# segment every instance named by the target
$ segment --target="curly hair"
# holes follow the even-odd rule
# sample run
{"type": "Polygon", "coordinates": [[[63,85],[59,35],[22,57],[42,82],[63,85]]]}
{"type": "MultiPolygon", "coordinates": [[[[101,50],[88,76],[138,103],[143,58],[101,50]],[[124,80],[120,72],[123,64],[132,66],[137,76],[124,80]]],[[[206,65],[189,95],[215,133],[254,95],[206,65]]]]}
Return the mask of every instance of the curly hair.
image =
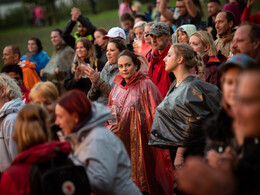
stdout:
{"type": "Polygon", "coordinates": [[[2,91],[4,88],[5,92],[5,97],[10,101],[14,99],[21,98],[22,96],[21,90],[20,88],[14,79],[10,78],[7,74],[3,73],[1,73],[0,76],[0,93],[4,92],[2,91]]]}

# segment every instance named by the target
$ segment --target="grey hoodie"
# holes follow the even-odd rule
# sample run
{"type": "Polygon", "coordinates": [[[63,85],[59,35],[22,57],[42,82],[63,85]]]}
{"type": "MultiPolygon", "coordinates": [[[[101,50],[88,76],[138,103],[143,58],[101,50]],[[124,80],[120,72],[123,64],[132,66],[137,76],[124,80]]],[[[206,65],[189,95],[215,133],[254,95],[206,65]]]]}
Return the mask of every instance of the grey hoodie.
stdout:
{"type": "Polygon", "coordinates": [[[15,157],[17,153],[16,145],[12,137],[13,137],[14,129],[14,125],[17,114],[17,112],[21,109],[24,104],[20,98],[16,98],[18,99],[15,99],[5,103],[0,110],[0,120],[1,124],[0,129],[0,172],[3,172],[10,164],[15,157]]]}
{"type": "Polygon", "coordinates": [[[99,194],[120,195],[124,194],[131,195],[137,195],[141,194],[131,178],[131,167],[129,158],[124,146],[120,139],[114,135],[111,131],[104,127],[104,123],[111,118],[110,112],[104,105],[94,102],[92,105],[92,113],[90,117],[86,119],[78,125],[75,132],[67,136],[67,140],[71,143],[74,157],[76,157],[84,164],[90,183],[92,193],[99,194]]]}

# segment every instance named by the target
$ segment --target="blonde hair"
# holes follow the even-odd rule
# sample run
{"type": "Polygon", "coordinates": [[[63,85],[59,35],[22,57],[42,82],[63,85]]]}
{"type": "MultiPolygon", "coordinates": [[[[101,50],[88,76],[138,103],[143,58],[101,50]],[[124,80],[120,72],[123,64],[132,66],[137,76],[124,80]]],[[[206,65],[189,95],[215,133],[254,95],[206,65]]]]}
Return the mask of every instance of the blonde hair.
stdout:
{"type": "Polygon", "coordinates": [[[183,58],[183,62],[185,66],[188,70],[194,68],[196,68],[196,66],[203,68],[204,71],[204,65],[203,60],[201,56],[201,55],[194,51],[192,47],[189,44],[185,43],[176,43],[178,44],[173,44],[172,46],[174,50],[177,55],[178,56],[182,56],[183,58]]]}
{"type": "Polygon", "coordinates": [[[208,45],[209,49],[208,48],[207,55],[210,56],[216,56],[217,54],[217,49],[214,43],[213,37],[212,36],[209,32],[201,30],[199,31],[197,31],[192,34],[191,35],[191,36],[195,36],[198,37],[201,41],[204,47],[207,45],[208,45]]]}
{"type": "Polygon", "coordinates": [[[4,87],[5,91],[5,96],[8,100],[9,101],[13,100],[14,99],[21,98],[22,96],[21,90],[20,88],[14,79],[10,78],[7,74],[3,73],[1,73],[0,76],[0,89],[2,90],[4,87]]]}
{"type": "Polygon", "coordinates": [[[48,81],[44,82],[39,82],[33,86],[33,87],[30,92],[29,97],[29,99],[33,102],[35,98],[41,96],[49,100],[56,101],[58,98],[58,91],[56,87],[52,82],[48,81]]]}
{"type": "Polygon", "coordinates": [[[154,22],[149,22],[145,24],[145,26],[149,26],[150,27],[154,24],[156,23],[154,22]]]}
{"type": "MultiPolygon", "coordinates": [[[[86,58],[89,58],[90,65],[93,66],[96,60],[97,60],[96,55],[95,47],[94,46],[90,40],[86,38],[80,38],[76,43],[77,46],[77,43],[82,42],[84,47],[84,49],[85,47],[87,51],[87,55],[86,58]]],[[[72,66],[72,70],[71,70],[73,73],[76,69],[77,65],[79,65],[84,62],[81,61],[77,54],[76,54],[74,58],[72,66]]]]}
{"type": "Polygon", "coordinates": [[[136,29],[134,28],[142,27],[143,31],[144,29],[144,28],[147,23],[148,22],[142,21],[137,22],[134,26],[133,29],[134,30],[136,29]]]}
{"type": "Polygon", "coordinates": [[[19,112],[16,119],[14,129],[15,127],[14,138],[14,139],[17,145],[17,149],[18,153],[20,153],[29,148],[38,144],[40,144],[48,141],[49,133],[49,131],[47,127],[46,122],[48,115],[46,110],[39,105],[37,104],[31,103],[33,104],[28,104],[23,107],[19,112]]]}

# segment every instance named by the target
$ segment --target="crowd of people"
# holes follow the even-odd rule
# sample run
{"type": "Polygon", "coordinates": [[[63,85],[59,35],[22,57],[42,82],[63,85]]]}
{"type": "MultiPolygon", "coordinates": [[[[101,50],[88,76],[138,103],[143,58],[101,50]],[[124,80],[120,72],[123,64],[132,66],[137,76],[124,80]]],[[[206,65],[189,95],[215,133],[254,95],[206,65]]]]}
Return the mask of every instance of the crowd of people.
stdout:
{"type": "Polygon", "coordinates": [[[157,0],[154,8],[140,14],[141,3],[123,0],[119,8],[120,27],[115,26],[110,29],[98,28],[76,8],[71,8],[71,18],[64,30],[54,29],[49,33],[55,50],[50,58],[44,50],[40,38],[31,37],[28,41],[28,52],[22,56],[19,47],[12,42],[3,49],[4,64],[0,76],[0,194],[30,194],[32,189],[31,170],[35,165],[60,157],[51,155],[59,148],[74,164],[83,166],[89,181],[88,191],[94,194],[149,194],[153,195],[192,194],[260,194],[260,122],[260,14],[249,14],[255,0],[233,0],[222,7],[219,0],[207,0],[208,20],[202,21],[203,12],[199,0],[176,0],[176,7],[169,7],[169,0],[157,0]],[[76,24],[77,32],[71,34],[76,24]]]}

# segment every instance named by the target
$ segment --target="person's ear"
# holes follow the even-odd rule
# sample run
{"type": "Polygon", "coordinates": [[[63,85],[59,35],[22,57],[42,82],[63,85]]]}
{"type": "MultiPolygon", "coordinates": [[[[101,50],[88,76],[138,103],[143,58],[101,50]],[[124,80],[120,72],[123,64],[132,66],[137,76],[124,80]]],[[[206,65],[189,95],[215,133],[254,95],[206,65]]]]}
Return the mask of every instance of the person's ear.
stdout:
{"type": "Polygon", "coordinates": [[[15,53],[14,56],[14,60],[16,61],[20,59],[19,56],[19,54],[15,53]]]}
{"type": "Polygon", "coordinates": [[[232,29],[232,27],[234,24],[234,22],[232,21],[230,21],[229,24],[230,29],[232,29]]]}
{"type": "Polygon", "coordinates": [[[209,44],[206,44],[204,47],[204,52],[207,52],[209,49],[209,44]]]}
{"type": "Polygon", "coordinates": [[[180,64],[182,63],[184,59],[183,56],[179,56],[177,59],[177,63],[180,64]]]}
{"type": "Polygon", "coordinates": [[[256,40],[252,42],[255,44],[254,45],[254,49],[256,49],[256,50],[260,48],[260,40],[256,40]]]}
{"type": "Polygon", "coordinates": [[[0,97],[3,98],[6,96],[6,88],[3,87],[0,91],[1,91],[0,97]]]}
{"type": "Polygon", "coordinates": [[[73,112],[72,115],[72,116],[76,125],[77,124],[79,123],[79,116],[77,112],[73,112]]]}

